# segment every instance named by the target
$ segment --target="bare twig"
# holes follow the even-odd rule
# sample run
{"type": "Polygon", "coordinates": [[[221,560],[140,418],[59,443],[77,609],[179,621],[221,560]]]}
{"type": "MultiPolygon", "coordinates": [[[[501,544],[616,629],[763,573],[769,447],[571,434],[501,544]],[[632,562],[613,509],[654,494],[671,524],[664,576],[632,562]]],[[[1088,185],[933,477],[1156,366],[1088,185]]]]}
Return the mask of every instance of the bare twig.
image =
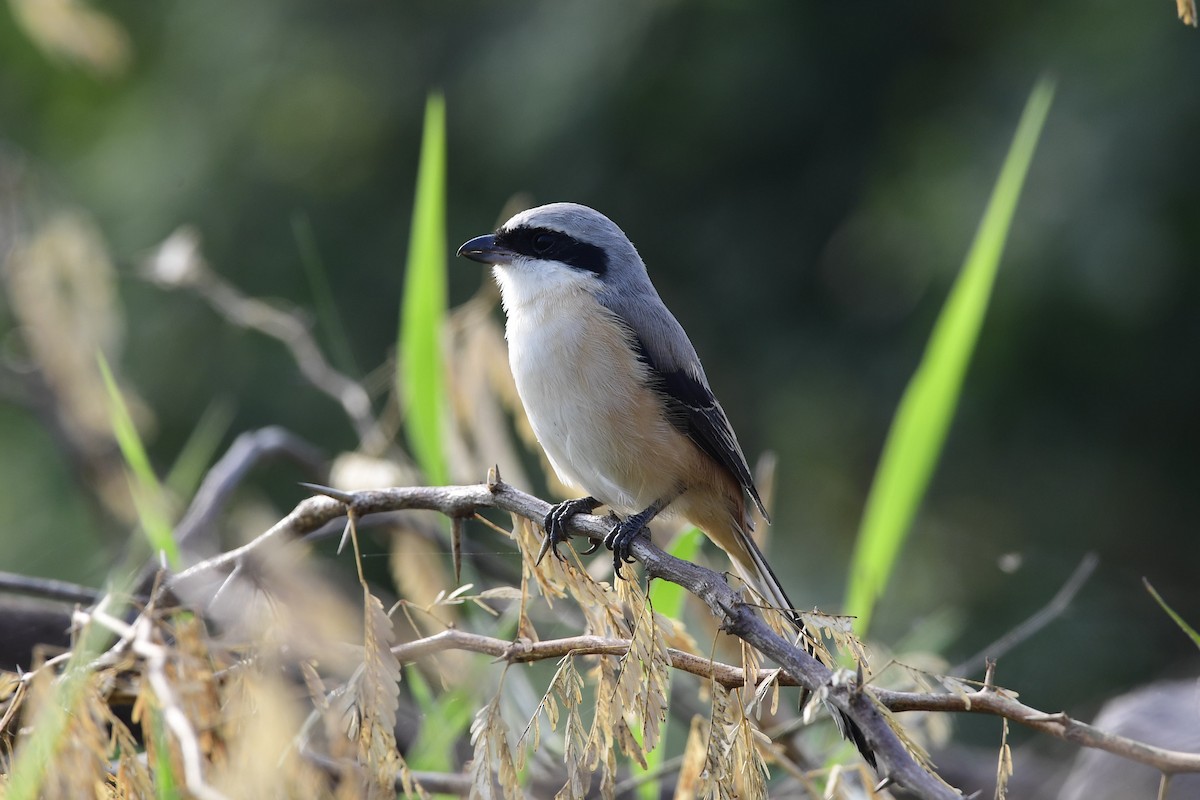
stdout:
{"type": "MultiPolygon", "coordinates": [[[[447,773],[424,771],[408,771],[408,777],[425,791],[443,795],[454,795],[466,797],[470,794],[472,786],[471,777],[464,773],[447,773]]],[[[340,775],[346,770],[362,771],[362,766],[356,762],[342,761],[312,750],[305,749],[301,751],[302,757],[333,775],[340,775]]],[[[398,795],[405,792],[403,776],[398,772],[394,780],[394,788],[398,795]]]]}
{"type": "Polygon", "coordinates": [[[72,603],[91,604],[96,602],[102,594],[100,590],[60,580],[28,576],[0,571],[0,590],[15,592],[72,603]]]}
{"type": "Polygon", "coordinates": [[[325,459],[317,448],[295,434],[279,426],[269,426],[262,429],[241,433],[217,463],[209,470],[182,519],[176,527],[174,537],[179,545],[190,545],[198,537],[210,531],[214,520],[220,513],[225,504],[244,479],[246,474],[266,458],[284,456],[298,463],[307,471],[314,474],[325,472],[325,459]]]}
{"type": "MultiPolygon", "coordinates": [[[[1078,745],[1104,750],[1126,758],[1148,764],[1168,774],[1180,772],[1200,772],[1200,755],[1167,750],[1108,733],[1059,713],[1048,714],[1018,702],[1009,694],[995,687],[990,663],[989,678],[978,691],[962,695],[900,692],[872,689],[875,699],[891,711],[920,711],[977,713],[1002,717],[1078,745]]],[[[514,642],[455,629],[449,630],[391,648],[401,661],[411,662],[445,650],[463,650],[491,655],[510,662],[527,662],[560,658],[566,654],[623,656],[628,650],[629,640],[585,635],[538,642],[514,642]]],[[[746,685],[744,669],[671,648],[669,652],[672,667],[719,683],[730,688],[746,685]]],[[[800,683],[784,672],[778,680],[781,686],[796,686],[800,683]]],[[[756,683],[766,679],[774,670],[762,669],[756,683]]]]}
{"type": "MultiPolygon", "coordinates": [[[[828,702],[853,720],[863,732],[877,758],[880,771],[898,785],[925,799],[938,800],[962,796],[915,761],[869,696],[869,690],[853,682],[834,682],[832,671],[770,629],[719,573],[670,556],[642,537],[633,542],[632,552],[651,575],[678,583],[705,602],[729,632],[746,641],[779,664],[805,688],[822,691],[828,702]]],[[[408,487],[337,494],[344,502],[328,497],[314,497],[301,502],[287,517],[249,544],[185,570],[168,583],[168,589],[215,569],[230,568],[257,548],[281,535],[300,536],[348,512],[359,518],[374,513],[411,509],[433,509],[449,516],[470,516],[479,507],[497,507],[540,523],[551,508],[549,504],[497,480],[483,485],[448,487],[408,487]]],[[[570,532],[601,540],[610,527],[599,517],[580,514],[569,521],[570,532]]]]}
{"type": "MultiPolygon", "coordinates": [[[[949,798],[961,796],[913,761],[883,718],[877,706],[896,712],[913,711],[980,713],[999,716],[1078,745],[1102,749],[1128,759],[1153,766],[1167,773],[1200,772],[1200,754],[1172,751],[1108,733],[1062,714],[1047,714],[1020,703],[990,681],[977,692],[955,694],[894,692],[861,685],[855,681],[834,681],[831,671],[773,632],[718,573],[667,555],[642,537],[634,542],[633,553],[651,575],[678,583],[705,602],[721,622],[724,629],[751,644],[786,669],[781,681],[823,691],[831,704],[848,715],[861,728],[877,754],[883,776],[920,797],[949,798]]],[[[329,497],[309,497],[272,528],[247,545],[198,564],[170,579],[167,586],[175,586],[216,570],[230,570],[262,545],[283,536],[295,538],[317,529],[351,510],[357,516],[411,509],[435,510],[452,517],[471,515],[477,508],[495,507],[540,523],[549,509],[549,504],[497,480],[489,484],[443,487],[406,487],[337,494],[340,500],[329,497]]],[[[443,649],[468,649],[515,661],[559,657],[572,650],[616,653],[625,643],[600,637],[576,637],[526,646],[452,630],[396,647],[398,657],[409,660],[443,649]]],[[[671,652],[674,667],[713,677],[726,685],[743,680],[742,670],[678,651],[671,652]]],[[[602,540],[609,527],[600,517],[579,514],[567,524],[572,533],[602,540]]]]}
{"type": "MultiPolygon", "coordinates": [[[[324,475],[327,471],[324,457],[316,447],[297,435],[280,426],[268,426],[257,430],[244,432],[238,436],[222,456],[208,471],[173,533],[173,537],[190,558],[200,558],[217,551],[216,521],[249,472],[265,459],[282,456],[291,459],[312,475],[324,475]]],[[[138,581],[139,594],[146,594],[161,565],[151,557],[143,566],[138,581]]]]}
{"type": "MultiPolygon", "coordinates": [[[[630,645],[629,639],[584,635],[534,642],[514,642],[456,629],[449,629],[430,636],[394,646],[391,651],[403,662],[412,662],[437,652],[448,650],[461,650],[487,654],[506,661],[520,663],[560,658],[568,654],[624,656],[630,645]]],[[[671,666],[677,669],[732,688],[746,685],[744,669],[673,648],[668,648],[671,666]]],[[[783,686],[798,686],[798,681],[783,672],[777,681],[783,686]]],[[[761,668],[754,686],[772,677],[775,670],[761,668]]]]}
{"type": "MultiPolygon", "coordinates": [[[[353,508],[359,516],[402,510],[436,510],[451,516],[470,516],[477,507],[503,507],[485,484],[465,486],[443,487],[404,487],[353,493],[353,508]]],[[[177,587],[194,578],[216,570],[231,569],[251,553],[280,537],[298,538],[319,529],[327,523],[345,516],[348,505],[326,496],[308,498],[297,505],[295,509],[264,533],[249,543],[206,560],[171,577],[166,584],[167,588],[177,587]]],[[[525,494],[532,502],[548,505],[525,494]]]]}
{"type": "Polygon", "coordinates": [[[941,694],[898,692],[879,689],[872,690],[875,698],[892,711],[966,712],[987,714],[1002,717],[1055,737],[1081,746],[1103,750],[1127,759],[1149,765],[1169,774],[1200,771],[1200,754],[1169,750],[1110,733],[1071,718],[1065,713],[1046,713],[1021,703],[1002,689],[986,689],[966,694],[941,694]]]}
{"type": "Polygon", "coordinates": [[[1040,609],[1010,631],[949,671],[950,675],[965,676],[984,666],[988,659],[997,660],[1031,637],[1065,612],[1075,597],[1099,564],[1099,557],[1094,553],[1088,552],[1072,574],[1054,596],[1040,609]]]}
{"type": "Polygon", "coordinates": [[[150,279],[167,288],[188,288],[205,300],[228,321],[239,327],[255,330],[280,341],[287,347],[304,377],[315,387],[338,402],[349,418],[360,440],[360,447],[364,452],[379,453],[387,444],[373,412],[370,397],[363,387],[332,367],[325,358],[305,322],[299,315],[286,312],[256,298],[246,296],[207,266],[199,251],[198,235],[193,229],[185,227],[177,230],[163,242],[147,262],[145,272],[150,279]]]}

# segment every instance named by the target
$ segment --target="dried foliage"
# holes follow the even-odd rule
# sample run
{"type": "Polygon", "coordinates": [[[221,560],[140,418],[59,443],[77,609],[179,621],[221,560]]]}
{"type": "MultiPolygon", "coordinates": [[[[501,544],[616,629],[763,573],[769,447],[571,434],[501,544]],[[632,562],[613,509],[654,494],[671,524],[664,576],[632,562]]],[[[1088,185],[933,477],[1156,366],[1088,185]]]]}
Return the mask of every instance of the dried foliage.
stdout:
{"type": "Polygon", "coordinates": [[[1194,0],[1177,0],[1177,13],[1179,18],[1185,25],[1189,25],[1193,27],[1197,26],[1197,16],[1196,4],[1194,0]]]}
{"type": "MultiPolygon", "coordinates": [[[[20,368],[36,372],[48,404],[42,411],[50,420],[73,463],[89,478],[96,500],[115,518],[128,525],[136,520],[123,469],[112,456],[115,450],[105,387],[95,363],[98,350],[112,357],[121,351],[126,326],[117,289],[118,274],[97,226],[86,213],[74,209],[55,212],[20,236],[6,258],[0,259],[0,280],[8,308],[18,323],[28,362],[20,368]]],[[[153,426],[152,414],[130,389],[121,387],[136,420],[145,427],[153,426]]],[[[28,9],[31,19],[43,19],[43,12],[32,13],[34,8],[74,5],[56,0],[46,4],[24,0],[15,7],[20,17],[28,9]]],[[[57,24],[62,21],[58,14],[50,13],[57,24]]]]}
{"type": "Polygon", "coordinates": [[[1008,741],[1008,720],[1002,720],[1002,740],[998,759],[995,795],[995,800],[1005,800],[1008,796],[1008,783],[1014,771],[1011,748],[1008,741]]]}
{"type": "Polygon", "coordinates": [[[631,642],[628,652],[621,660],[617,700],[628,724],[636,726],[639,719],[641,724],[641,748],[648,751],[656,748],[660,740],[662,726],[666,721],[668,701],[670,662],[667,645],[657,618],[646,595],[637,590],[630,581],[618,582],[618,594],[632,611],[634,618],[631,642]]]}
{"type": "MultiPolygon", "coordinates": [[[[782,669],[787,655],[718,633],[735,607],[786,638],[793,629],[749,593],[719,601],[688,585],[714,611],[685,620],[662,617],[631,564],[627,581],[612,581],[609,558],[586,563],[567,545],[564,558],[535,563],[542,535],[528,506],[495,503],[501,484],[493,472],[486,487],[409,488],[413,498],[366,491],[307,501],[251,542],[171,577],[116,619],[99,607],[77,613],[77,626],[106,629],[114,641],[75,667],[69,653],[42,660],[27,673],[0,673],[0,765],[7,797],[379,797],[454,794],[483,798],[627,796],[637,782],[656,781],[679,798],[763,798],[786,781],[787,796],[888,798],[862,766],[825,768],[839,742],[824,716],[824,699],[860,702],[904,763],[934,786],[930,797],[956,796],[931,779],[923,748],[948,736],[945,715],[926,714],[902,728],[887,709],[987,709],[1057,735],[1094,736],[1110,748],[1120,745],[1061,715],[1040,715],[988,680],[982,687],[939,675],[946,665],[932,660],[871,673],[874,661],[845,618],[804,612],[826,683],[803,710],[792,700],[802,668],[782,669]],[[356,585],[293,538],[315,532],[348,510],[356,585]],[[360,541],[359,515],[389,512],[377,535],[360,541]],[[39,731],[57,730],[48,749],[31,754],[39,731]],[[487,505],[510,512],[507,526],[479,513],[487,505]],[[830,671],[844,656],[864,672],[830,671]],[[803,728],[818,718],[829,735],[815,737],[803,728]],[[371,556],[386,557],[388,570],[365,568],[371,556]],[[456,522],[451,526],[417,508],[436,509],[456,522]],[[471,584],[456,579],[462,554],[471,584]]],[[[88,320],[70,303],[96,302],[113,322],[110,269],[86,222],[64,217],[11,256],[2,276],[22,297],[29,345],[56,397],[61,425],[83,450],[108,437],[87,419],[89,381],[70,377],[84,368],[47,320],[88,320]],[[89,298],[77,296],[88,279],[102,282],[89,298]],[[58,263],[57,283],[46,283],[46,266],[58,263]]],[[[332,481],[357,488],[419,483],[399,453],[379,458],[392,425],[373,417],[369,393],[325,364],[303,322],[240,294],[203,264],[194,239],[166,242],[150,265],[159,285],[195,290],[234,322],[283,339],[313,385],[340,402],[360,436],[360,450],[338,458],[332,481]]],[[[453,410],[447,448],[453,475],[478,475],[493,458],[519,476],[521,442],[531,437],[502,360],[502,335],[494,320],[495,293],[487,289],[448,317],[448,398],[453,410]]],[[[1003,797],[1012,768],[1005,726],[995,796],[1003,797]]],[[[1144,747],[1167,771],[1190,768],[1186,755],[1144,747]]],[[[86,336],[109,347],[119,343],[120,326],[98,325],[86,336]]],[[[229,490],[204,500],[216,506],[228,501],[229,490]]],[[[249,519],[241,505],[229,518],[249,519]]]]}
{"type": "MultiPolygon", "coordinates": [[[[450,692],[474,699],[479,709],[470,728],[443,737],[473,745],[476,757],[464,766],[464,752],[447,752],[437,766],[440,771],[463,769],[475,794],[523,796],[532,783],[553,785],[561,797],[617,795],[620,783],[649,768],[668,733],[673,665],[687,658],[691,672],[703,672],[705,659],[684,622],[656,614],[644,583],[591,574],[576,555],[534,563],[543,533],[524,516],[513,514],[507,527],[474,515],[502,537],[499,551],[518,553],[519,575],[483,558],[465,565],[490,577],[478,595],[452,578],[443,547],[447,528],[428,515],[400,511],[387,519],[389,583],[381,583],[364,569],[355,517],[348,526],[362,595],[352,600],[302,547],[274,541],[193,579],[172,584],[172,595],[157,594],[132,621],[109,621],[120,640],[104,657],[123,660],[123,671],[97,667],[84,681],[89,713],[72,712],[65,737],[73,747],[54,756],[80,761],[70,780],[112,774],[116,796],[137,796],[171,786],[199,795],[291,793],[350,797],[425,791],[403,757],[450,692]],[[486,661],[448,652],[418,665],[435,688],[430,697],[404,691],[393,647],[406,636],[427,637],[447,629],[509,630],[516,647],[561,635],[564,628],[616,646],[559,656],[559,668],[539,687],[538,672],[508,671],[493,694],[481,690],[486,661]],[[530,721],[514,747],[502,711],[530,721]],[[109,721],[125,705],[133,728],[109,721]],[[398,594],[396,626],[383,597],[398,594]]],[[[89,340],[116,349],[122,325],[103,244],[84,217],[67,215],[52,219],[9,258],[5,278],[22,296],[32,353],[50,381],[72,439],[112,450],[107,421],[86,422],[88,383],[69,376],[90,375],[92,354],[75,343],[89,340]],[[62,342],[55,338],[54,318],[99,326],[62,342]]],[[[337,458],[330,479],[355,489],[417,482],[421,477],[394,451],[381,458],[395,424],[374,417],[368,390],[331,368],[301,316],[240,293],[204,260],[196,234],[181,228],[148,259],[143,275],[163,289],[193,291],[234,325],[280,339],[314,388],[337,401],[360,435],[360,449],[337,458]]],[[[445,441],[453,475],[478,475],[495,460],[520,479],[532,436],[504,362],[503,334],[496,321],[497,293],[487,280],[476,297],[446,317],[448,399],[452,410],[445,441]]],[[[736,780],[744,798],[765,792],[767,749],[754,716],[779,711],[779,687],[752,648],[741,647],[741,666],[752,682],[711,724],[733,749],[705,745],[707,780],[736,780]]],[[[57,662],[13,681],[21,690],[9,698],[4,721],[17,749],[38,719],[36,686],[63,681],[57,662]]],[[[689,678],[673,687],[703,705],[725,697],[705,679],[689,678]]],[[[702,641],[713,639],[711,620],[701,616],[702,641]]],[[[471,525],[464,536],[478,542],[488,529],[471,525]]],[[[789,630],[778,614],[764,614],[772,627],[789,630]]],[[[454,574],[463,528],[456,523],[454,574]]],[[[642,779],[675,781],[671,772],[642,779]]],[[[724,680],[737,669],[722,665],[724,680]]],[[[250,519],[240,508],[230,518],[250,519]]]]}
{"type": "MultiPolygon", "coordinates": [[[[48,780],[43,786],[45,796],[67,798],[94,796],[102,794],[106,779],[108,736],[104,726],[107,716],[104,710],[105,702],[99,691],[107,676],[99,676],[100,680],[85,684],[70,714],[70,735],[62,739],[54,755],[54,768],[48,771],[48,780]]],[[[42,682],[37,693],[39,702],[53,702],[52,691],[49,682],[42,682]]]]}
{"type": "Polygon", "coordinates": [[[521,786],[508,737],[509,732],[500,712],[501,693],[498,691],[476,715],[470,729],[471,742],[474,747],[473,757],[468,766],[471,778],[470,797],[485,800],[500,797],[509,800],[523,796],[521,786]]]}
{"type": "Polygon", "coordinates": [[[13,16],[33,42],[49,56],[78,66],[103,77],[116,77],[125,71],[131,58],[129,37],[125,30],[110,16],[94,8],[83,0],[9,0],[13,16]]]}
{"type": "Polygon", "coordinates": [[[389,794],[397,764],[397,752],[394,734],[401,667],[389,648],[392,641],[392,625],[378,598],[364,592],[365,634],[363,663],[342,692],[340,710],[346,723],[348,736],[355,742],[360,762],[370,766],[375,786],[384,794],[389,794]]]}

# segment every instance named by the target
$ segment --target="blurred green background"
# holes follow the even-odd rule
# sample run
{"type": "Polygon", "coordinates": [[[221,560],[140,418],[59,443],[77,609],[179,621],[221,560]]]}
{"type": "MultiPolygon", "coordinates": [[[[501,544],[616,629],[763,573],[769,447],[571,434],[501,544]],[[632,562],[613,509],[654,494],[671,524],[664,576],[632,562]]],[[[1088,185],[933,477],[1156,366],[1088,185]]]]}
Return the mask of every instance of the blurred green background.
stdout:
{"type": "MultiPolygon", "coordinates": [[[[311,309],[317,304],[302,262],[315,254],[327,270],[347,341],[316,328],[338,365],[359,378],[385,361],[394,342],[425,95],[440,88],[447,99],[449,247],[492,228],[511,196],[583,202],[609,214],[636,242],[663,297],[689,332],[748,454],[777,451],[780,463],[771,557],[796,603],[837,611],[855,530],[891,416],[970,241],[1029,89],[1043,71],[1057,77],[1058,93],[1026,185],[957,420],[916,529],[874,620],[878,642],[932,641],[952,663],[968,657],[1046,602],[1089,550],[1101,564],[1069,612],[1002,661],[998,677],[1032,704],[1087,715],[1100,699],[1152,678],[1195,671],[1196,650],[1142,590],[1144,575],[1185,618],[1200,623],[1200,198],[1199,33],[1178,23],[1171,3],[847,4],[694,2],[319,2],[315,0],[109,2],[90,7],[46,0],[0,2],[0,217],[5,250],[67,209],[91,222],[115,264],[122,329],[99,336],[140,402],[151,457],[165,471],[215,398],[233,399],[231,433],[280,423],[335,454],[358,441],[343,414],[305,383],[278,343],[231,327],[191,294],[165,291],[138,277],[139,263],[179,225],[195,225],[211,268],[248,293],[311,309]]],[[[30,361],[11,291],[0,302],[0,558],[5,570],[99,583],[122,535],[88,497],[86,479],[63,455],[27,382],[30,361]]],[[[256,476],[283,511],[301,497],[292,469],[256,476]]],[[[450,303],[463,302],[487,277],[472,263],[451,264],[450,303]]]]}

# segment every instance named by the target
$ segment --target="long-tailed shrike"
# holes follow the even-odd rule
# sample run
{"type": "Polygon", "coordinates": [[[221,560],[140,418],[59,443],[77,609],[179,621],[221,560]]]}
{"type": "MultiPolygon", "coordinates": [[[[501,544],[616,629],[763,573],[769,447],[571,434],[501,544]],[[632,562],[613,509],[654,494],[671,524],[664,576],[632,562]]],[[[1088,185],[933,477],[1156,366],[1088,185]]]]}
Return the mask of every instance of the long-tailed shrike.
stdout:
{"type": "MultiPolygon", "coordinates": [[[[635,247],[616,224],[594,209],[571,203],[555,203],[520,212],[493,233],[470,239],[457,254],[492,266],[507,317],[506,335],[513,377],[530,422],[558,477],[589,495],[555,505],[545,519],[546,538],[539,559],[568,538],[564,523],[574,514],[590,512],[603,505],[624,516],[603,541],[613,551],[616,573],[629,558],[630,544],[653,518],[668,509],[694,524],[730,556],[738,574],[763,598],[786,614],[799,633],[804,625],[751,534],[746,496],[766,518],[766,512],[732,427],[710,388],[696,351],[679,323],[662,302],[635,247]]],[[[856,727],[841,719],[842,727],[866,755],[869,751],[856,727]]]]}

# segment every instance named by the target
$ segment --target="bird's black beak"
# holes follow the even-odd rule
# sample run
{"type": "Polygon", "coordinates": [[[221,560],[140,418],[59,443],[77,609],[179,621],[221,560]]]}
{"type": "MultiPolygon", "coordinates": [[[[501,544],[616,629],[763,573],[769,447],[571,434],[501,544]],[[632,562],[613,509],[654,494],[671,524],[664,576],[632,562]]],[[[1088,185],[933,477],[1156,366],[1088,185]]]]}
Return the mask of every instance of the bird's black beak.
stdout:
{"type": "Polygon", "coordinates": [[[487,234],[470,239],[458,249],[457,255],[480,263],[489,264],[505,263],[511,260],[515,252],[500,244],[494,234],[487,234]]]}

